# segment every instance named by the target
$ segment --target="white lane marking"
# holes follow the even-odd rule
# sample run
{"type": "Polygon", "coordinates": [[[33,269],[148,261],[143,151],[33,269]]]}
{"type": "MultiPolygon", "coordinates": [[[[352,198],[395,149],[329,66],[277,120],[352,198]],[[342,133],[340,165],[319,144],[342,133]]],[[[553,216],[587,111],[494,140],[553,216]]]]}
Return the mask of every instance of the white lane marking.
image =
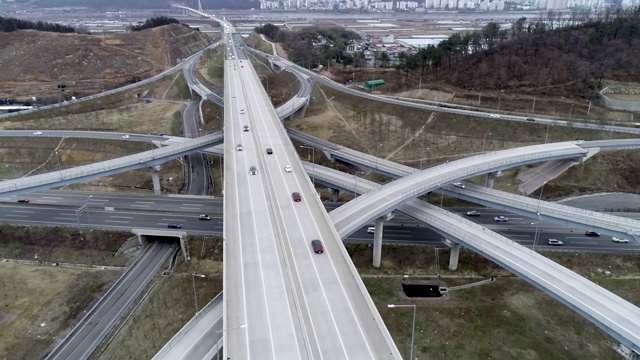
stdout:
{"type": "Polygon", "coordinates": [[[161,220],[166,221],[181,221],[184,219],[163,219],[165,218],[161,219],[161,220]]]}
{"type": "Polygon", "coordinates": [[[60,197],[43,197],[40,199],[44,199],[42,200],[46,199],[61,200],[64,198],[60,197]]]}
{"type": "Polygon", "coordinates": [[[183,204],[185,203],[181,204],[181,205],[186,206],[196,206],[201,207],[205,205],[201,204],[183,204]]]}
{"type": "Polygon", "coordinates": [[[133,219],[133,217],[131,216],[120,216],[112,215],[109,217],[114,218],[120,218],[129,219],[133,219]]]}
{"type": "Polygon", "coordinates": [[[135,201],[136,204],[156,204],[153,202],[139,201],[135,201]]]}
{"type": "MultiPolygon", "coordinates": [[[[316,331],[311,308],[308,302],[304,284],[303,283],[302,276],[299,270],[295,255],[292,249],[292,243],[289,235],[286,228],[285,230],[286,236],[286,240],[290,250],[293,264],[293,268],[295,269],[297,277],[299,281],[302,296],[307,312],[306,314],[309,319],[313,334],[313,339],[314,337],[316,347],[319,349],[321,348],[321,343],[318,338],[318,332],[316,331]]],[[[306,348],[309,352],[309,356],[313,356],[311,348],[309,342],[309,335],[304,319],[304,315],[299,310],[299,315],[302,329],[307,339],[302,338],[306,343],[306,348]]],[[[282,182],[287,189],[287,178],[284,173],[278,170],[277,174],[279,175],[282,182]]],[[[277,194],[273,194],[280,210],[282,208],[282,204],[284,198],[277,196],[277,194]]],[[[266,133],[270,144],[283,144],[279,138],[277,142],[273,142],[267,130],[266,133]]],[[[337,327],[333,314],[330,307],[327,302],[328,309],[329,311],[335,327],[337,327]]],[[[297,212],[294,207],[294,214],[297,218],[300,229],[302,230],[302,225],[297,215],[297,212]]],[[[322,283],[319,278],[317,271],[316,272],[316,277],[323,293],[322,283]]],[[[269,172],[265,172],[271,179],[272,184],[274,179],[271,171],[267,171],[269,172]]],[[[293,295],[296,300],[297,296],[294,284],[292,284],[293,295]]],[[[278,163],[278,169],[280,168],[279,156],[277,152],[275,158],[278,163]]],[[[340,334],[338,334],[338,339],[344,351],[344,346],[340,337],[340,334]]],[[[280,211],[279,214],[283,222],[286,223],[286,219],[282,218],[282,214],[280,211]]],[[[263,122],[259,124],[262,126],[268,127],[268,125],[263,122]]],[[[266,147],[258,141],[258,145],[262,148],[266,147]]],[[[292,274],[289,273],[290,281],[293,281],[292,274]]],[[[253,124],[256,129],[258,128],[257,122],[253,124]]],[[[310,259],[315,269],[315,264],[313,264],[314,259],[310,259]]],[[[284,259],[287,257],[287,253],[283,254],[284,259]]],[[[287,193],[291,194],[291,189],[288,189],[287,193]]],[[[321,359],[323,358],[321,351],[319,354],[321,359]]],[[[290,197],[286,201],[291,202],[290,197]]],[[[298,354],[300,354],[300,350],[298,346],[298,354]]],[[[307,254],[309,254],[309,250],[307,247],[307,254]]],[[[274,192],[275,192],[275,189],[270,189],[274,192]]],[[[288,303],[289,308],[292,306],[288,303]]],[[[304,234],[304,230],[300,232],[304,234]]],[[[291,317],[291,321],[293,321],[293,317],[291,317]]],[[[286,157],[288,161],[285,151],[285,157],[286,157]]],[[[284,144],[288,144],[285,141],[284,144]]],[[[287,161],[286,163],[292,163],[287,161]]],[[[326,295],[324,300],[326,301],[326,295]]],[[[305,237],[305,241],[307,240],[305,237]]],[[[297,343],[297,336],[296,341],[297,343]]]]}
{"type": "Polygon", "coordinates": [[[202,209],[198,208],[195,208],[183,207],[179,207],[179,209],[186,210],[194,210],[198,211],[202,209]]]}
{"type": "Polygon", "coordinates": [[[11,214],[5,214],[5,216],[14,217],[21,217],[25,218],[29,216],[27,215],[11,214]]]}
{"type": "Polygon", "coordinates": [[[92,198],[88,201],[95,202],[108,202],[111,200],[105,199],[96,199],[92,198]]]}
{"type": "Polygon", "coordinates": [[[22,210],[12,210],[13,213],[34,213],[34,211],[22,210]]]}
{"type": "Polygon", "coordinates": [[[129,206],[134,207],[139,207],[146,208],[150,208],[150,206],[146,205],[139,205],[133,204],[129,206]]]}
{"type": "MultiPolygon", "coordinates": [[[[334,275],[340,285],[344,297],[347,301],[348,304],[367,349],[373,359],[374,355],[357,316],[343,283],[338,273],[332,258],[329,255],[329,261],[332,265],[334,275]]],[[[320,283],[320,287],[325,299],[326,303],[329,304],[329,300],[326,293],[325,294],[324,286],[314,260],[310,249],[308,246],[307,252],[310,256],[311,262],[316,273],[316,276],[320,283]]],[[[343,341],[335,320],[331,306],[329,306],[329,311],[335,327],[338,331],[338,337],[345,355],[347,354],[343,341]]],[[[318,225],[316,221],[312,221],[313,225],[316,229],[318,235],[321,233],[318,225]]],[[[297,176],[294,176],[294,180],[298,186],[298,190],[303,188],[298,180],[297,176]]],[[[304,204],[309,214],[313,214],[309,205],[304,204]]],[[[299,224],[302,226],[297,211],[294,212],[299,224]]],[[[310,187],[315,196],[315,189],[312,183],[310,187]]],[[[284,155],[287,160],[290,160],[286,152],[284,152],[284,155]]],[[[272,142],[270,135],[268,132],[266,134],[272,142]]],[[[309,185],[310,181],[307,177],[307,185],[309,185]]],[[[280,133],[275,132],[279,139],[280,133]]],[[[295,160],[299,162],[299,158],[295,160]]],[[[332,233],[335,237],[335,232],[332,233]]],[[[325,248],[326,253],[328,249],[325,248]]]]}
{"type": "Polygon", "coordinates": [[[113,220],[104,220],[105,222],[114,223],[129,223],[129,221],[113,220]]]}
{"type": "MultiPolygon", "coordinates": [[[[244,266],[241,265],[241,278],[243,293],[242,291],[243,296],[244,318],[244,324],[248,324],[247,317],[247,304],[246,295],[245,288],[246,290],[245,279],[244,266]]],[[[244,330],[245,335],[245,339],[247,358],[249,359],[251,355],[249,344],[249,331],[247,325],[244,330]]],[[[242,239],[240,223],[238,221],[238,236],[239,246],[240,250],[242,250],[242,239]]],[[[236,204],[236,209],[239,209],[239,200],[238,196],[235,196],[236,204]]],[[[240,251],[240,260],[241,264],[244,264],[243,253],[240,251]]],[[[234,177],[236,189],[238,189],[238,180],[237,175],[234,177]]],[[[235,165],[237,163],[236,156],[236,152],[232,152],[234,158],[233,160],[235,165]]],[[[231,81],[230,88],[234,86],[233,92],[235,92],[235,82],[231,81]]],[[[234,136],[235,132],[233,129],[233,124],[231,124],[231,135],[234,136]]],[[[238,214],[238,220],[240,222],[240,218],[238,214]]],[[[235,46],[234,48],[234,54],[235,52],[235,46]]],[[[235,75],[238,77],[240,75],[235,75]]]]}
{"type": "Polygon", "coordinates": [[[69,220],[74,221],[78,219],[74,217],[56,217],[53,219],[60,220],[69,220]]]}

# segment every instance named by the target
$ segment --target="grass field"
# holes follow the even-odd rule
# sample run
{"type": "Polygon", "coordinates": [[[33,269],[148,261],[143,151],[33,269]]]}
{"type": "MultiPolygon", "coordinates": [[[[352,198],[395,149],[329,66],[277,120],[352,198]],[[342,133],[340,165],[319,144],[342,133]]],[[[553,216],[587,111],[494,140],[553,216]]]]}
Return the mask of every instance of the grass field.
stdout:
{"type": "Polygon", "coordinates": [[[39,359],[57,336],[73,322],[110,281],[119,274],[115,271],[30,266],[0,263],[0,285],[3,289],[0,293],[0,359],[39,359]]]}

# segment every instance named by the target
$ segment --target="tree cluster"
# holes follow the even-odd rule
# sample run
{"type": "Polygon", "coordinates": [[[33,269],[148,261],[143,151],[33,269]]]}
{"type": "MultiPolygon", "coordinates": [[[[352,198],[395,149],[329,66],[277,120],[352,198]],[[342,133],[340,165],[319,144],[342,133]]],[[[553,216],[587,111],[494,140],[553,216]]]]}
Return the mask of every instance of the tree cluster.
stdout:
{"type": "Polygon", "coordinates": [[[4,32],[11,32],[19,30],[25,30],[29,29],[41,31],[64,33],[72,33],[76,32],[74,28],[69,26],[39,21],[37,22],[30,21],[13,18],[0,17],[0,30],[4,32]]]}
{"type": "Polygon", "coordinates": [[[356,33],[340,27],[321,28],[313,27],[308,28],[298,31],[292,31],[285,29],[281,29],[269,23],[255,29],[256,32],[264,35],[271,40],[279,43],[288,51],[290,60],[306,67],[315,67],[321,64],[325,64],[332,59],[339,63],[346,65],[352,64],[356,61],[352,55],[346,53],[347,44],[352,40],[361,38],[356,33]]]}
{"type": "Polygon", "coordinates": [[[133,31],[140,31],[146,29],[153,28],[165,25],[172,24],[178,24],[180,23],[177,19],[163,16],[159,17],[154,17],[146,20],[142,25],[132,26],[129,28],[133,31]]]}
{"type": "Polygon", "coordinates": [[[400,54],[395,67],[408,75],[419,71],[422,76],[443,80],[461,88],[501,90],[516,89],[534,94],[577,96],[589,96],[600,87],[603,79],[637,82],[640,78],[640,7],[630,10],[596,14],[574,13],[568,20],[550,12],[541,18],[533,20],[522,18],[514,22],[509,30],[502,29],[495,23],[489,23],[480,31],[453,35],[437,45],[421,49],[416,54],[400,54]]]}

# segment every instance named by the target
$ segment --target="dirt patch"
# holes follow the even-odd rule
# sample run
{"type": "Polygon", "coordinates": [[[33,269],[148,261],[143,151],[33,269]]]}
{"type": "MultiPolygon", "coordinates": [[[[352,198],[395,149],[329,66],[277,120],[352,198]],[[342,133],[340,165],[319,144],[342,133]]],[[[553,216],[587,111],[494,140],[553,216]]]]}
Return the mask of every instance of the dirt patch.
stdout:
{"type": "Polygon", "coordinates": [[[34,96],[49,103],[64,100],[70,100],[72,96],[84,96],[120,86],[137,79],[150,77],[210,44],[211,40],[208,36],[184,26],[172,24],[166,26],[135,32],[97,36],[74,34],[65,34],[24,30],[11,33],[0,33],[0,66],[3,70],[0,76],[0,97],[27,100],[34,96]],[[67,85],[63,90],[56,87],[61,83],[67,85]]]}
{"type": "Polygon", "coordinates": [[[39,359],[61,331],[67,328],[104,287],[119,274],[115,271],[111,271],[42,267],[0,263],[0,284],[3,290],[0,299],[0,358],[7,359],[39,359]]]}

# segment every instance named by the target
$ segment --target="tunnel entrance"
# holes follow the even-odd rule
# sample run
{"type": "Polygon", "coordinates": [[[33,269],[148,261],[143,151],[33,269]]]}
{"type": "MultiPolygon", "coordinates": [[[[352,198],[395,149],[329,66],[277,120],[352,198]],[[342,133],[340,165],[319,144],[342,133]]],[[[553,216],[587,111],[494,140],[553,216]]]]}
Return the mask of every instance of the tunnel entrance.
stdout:
{"type": "Polygon", "coordinates": [[[403,293],[408,297],[413,298],[437,298],[442,297],[442,294],[440,286],[436,284],[418,284],[416,283],[412,284],[402,283],[402,289],[403,293]]]}

